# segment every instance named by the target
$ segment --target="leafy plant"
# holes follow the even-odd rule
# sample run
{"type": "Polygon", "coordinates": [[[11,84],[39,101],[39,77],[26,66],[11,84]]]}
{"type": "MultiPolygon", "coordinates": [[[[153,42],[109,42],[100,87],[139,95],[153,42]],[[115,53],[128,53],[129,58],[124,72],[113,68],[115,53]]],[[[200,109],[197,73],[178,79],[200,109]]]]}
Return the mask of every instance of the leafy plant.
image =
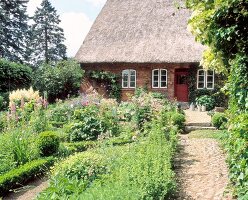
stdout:
{"type": "Polygon", "coordinates": [[[214,99],[210,96],[206,95],[202,95],[204,96],[201,96],[197,98],[196,99],[196,103],[197,105],[206,106],[206,108],[208,111],[213,109],[215,105],[214,99]]]}
{"type": "Polygon", "coordinates": [[[227,124],[228,120],[225,114],[223,113],[215,113],[212,117],[212,122],[213,126],[217,128],[218,129],[223,130],[221,129],[225,129],[227,128],[227,124]]]}
{"type": "Polygon", "coordinates": [[[67,131],[68,132],[68,136],[70,141],[75,141],[92,140],[97,139],[98,135],[99,135],[104,132],[105,128],[103,127],[103,123],[100,118],[99,115],[99,111],[98,107],[94,105],[89,105],[91,106],[86,106],[81,109],[77,109],[74,113],[74,117],[75,121],[70,124],[67,131]]]}
{"type": "Polygon", "coordinates": [[[44,192],[39,195],[38,199],[48,199],[52,198],[55,199],[65,198],[73,194],[77,195],[85,190],[90,187],[93,181],[100,177],[100,175],[107,172],[106,163],[103,156],[99,154],[92,152],[85,152],[83,153],[79,153],[69,157],[61,163],[56,164],[52,172],[52,178],[50,182],[50,187],[45,190],[44,192]]]}
{"type": "Polygon", "coordinates": [[[105,88],[106,88],[110,98],[114,98],[118,100],[119,102],[121,95],[121,87],[119,83],[119,76],[113,73],[105,71],[91,71],[89,75],[89,77],[98,81],[104,84],[105,88]]]}
{"type": "Polygon", "coordinates": [[[35,71],[33,84],[35,89],[36,89],[43,93],[47,91],[48,99],[49,101],[54,102],[57,98],[62,99],[68,98],[68,94],[70,96],[77,94],[79,90],[82,78],[83,78],[84,72],[81,68],[79,63],[73,60],[68,60],[66,61],[61,61],[56,64],[56,66],[53,66],[45,65],[39,68],[35,71]]]}
{"type": "Polygon", "coordinates": [[[58,152],[59,146],[60,143],[59,138],[55,132],[50,131],[46,131],[39,134],[38,141],[38,147],[40,151],[40,155],[44,157],[45,156],[50,156],[56,154],[58,152]]]}

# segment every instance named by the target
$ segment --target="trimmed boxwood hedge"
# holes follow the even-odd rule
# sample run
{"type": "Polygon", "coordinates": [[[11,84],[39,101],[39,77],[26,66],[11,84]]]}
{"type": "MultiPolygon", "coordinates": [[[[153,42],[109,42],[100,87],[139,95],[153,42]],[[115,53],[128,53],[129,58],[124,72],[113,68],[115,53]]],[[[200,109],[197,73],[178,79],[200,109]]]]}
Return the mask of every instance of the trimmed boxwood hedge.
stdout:
{"type": "Polygon", "coordinates": [[[39,174],[43,174],[47,169],[48,167],[52,166],[54,162],[54,158],[52,157],[47,157],[49,158],[35,160],[25,164],[4,174],[0,176],[0,196],[2,196],[6,194],[9,190],[17,188],[21,185],[22,185],[33,179],[33,178],[39,174]]]}

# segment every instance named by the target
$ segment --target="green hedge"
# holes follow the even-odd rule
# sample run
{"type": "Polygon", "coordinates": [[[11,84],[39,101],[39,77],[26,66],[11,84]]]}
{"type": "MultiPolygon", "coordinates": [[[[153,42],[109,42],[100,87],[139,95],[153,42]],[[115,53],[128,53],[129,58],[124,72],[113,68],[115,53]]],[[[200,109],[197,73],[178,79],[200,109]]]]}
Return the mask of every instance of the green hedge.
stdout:
{"type": "Polygon", "coordinates": [[[63,143],[63,144],[65,147],[70,153],[71,154],[75,152],[82,152],[88,150],[86,149],[95,148],[97,145],[98,147],[98,142],[96,141],[84,141],[80,142],[66,143],[63,143]]]}
{"type": "Polygon", "coordinates": [[[44,173],[47,169],[49,167],[54,164],[54,159],[53,157],[49,157],[45,159],[43,159],[35,160],[25,164],[16,169],[14,169],[10,171],[5,174],[0,176],[0,196],[2,196],[6,194],[10,189],[13,189],[18,187],[33,179],[36,175],[44,173]]]}

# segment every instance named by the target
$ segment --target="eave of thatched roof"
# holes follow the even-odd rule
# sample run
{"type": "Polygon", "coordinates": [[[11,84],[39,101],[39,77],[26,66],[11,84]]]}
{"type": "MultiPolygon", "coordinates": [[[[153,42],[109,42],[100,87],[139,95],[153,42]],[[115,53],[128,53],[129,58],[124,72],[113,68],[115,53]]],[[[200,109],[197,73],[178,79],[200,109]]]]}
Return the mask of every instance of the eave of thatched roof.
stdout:
{"type": "Polygon", "coordinates": [[[183,6],[179,9],[177,7],[178,4],[183,5],[181,0],[108,0],[97,18],[79,50],[76,55],[76,59],[82,63],[98,63],[117,62],[140,63],[183,63],[200,62],[203,46],[195,42],[194,38],[187,29],[187,21],[190,16],[190,11],[183,6]]]}

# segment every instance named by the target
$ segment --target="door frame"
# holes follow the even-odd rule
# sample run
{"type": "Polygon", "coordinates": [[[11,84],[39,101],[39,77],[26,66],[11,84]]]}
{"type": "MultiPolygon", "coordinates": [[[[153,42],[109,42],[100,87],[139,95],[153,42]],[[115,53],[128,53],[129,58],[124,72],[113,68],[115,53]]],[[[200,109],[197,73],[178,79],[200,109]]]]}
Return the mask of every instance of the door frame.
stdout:
{"type": "MultiPolygon", "coordinates": [[[[189,76],[189,68],[177,68],[179,69],[175,69],[174,78],[174,98],[177,99],[177,75],[181,75],[180,74],[184,75],[189,76]]],[[[188,85],[187,94],[187,100],[186,102],[190,101],[189,100],[189,96],[188,98],[189,94],[189,85],[187,84],[188,85]]]]}

